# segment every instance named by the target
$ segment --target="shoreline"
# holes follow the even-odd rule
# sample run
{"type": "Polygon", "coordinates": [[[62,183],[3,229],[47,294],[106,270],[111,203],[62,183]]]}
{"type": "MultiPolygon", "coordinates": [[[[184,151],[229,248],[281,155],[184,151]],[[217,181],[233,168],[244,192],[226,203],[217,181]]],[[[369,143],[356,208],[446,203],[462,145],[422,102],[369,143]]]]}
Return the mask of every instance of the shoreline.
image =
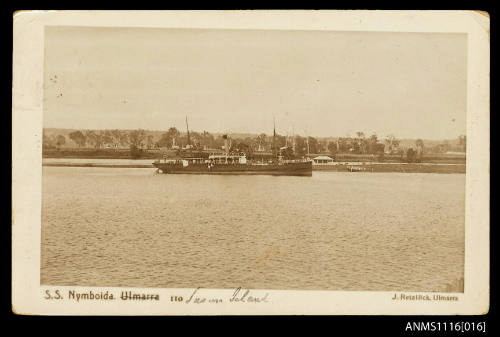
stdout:
{"type": "Polygon", "coordinates": [[[111,168],[154,168],[154,165],[150,164],[110,164],[88,163],[68,163],[62,162],[60,163],[55,162],[51,163],[42,163],[42,166],[47,167],[88,167],[111,168]]]}
{"type": "Polygon", "coordinates": [[[353,164],[351,163],[347,165],[313,165],[313,171],[336,172],[350,172],[355,173],[366,172],[375,173],[379,172],[392,173],[429,173],[452,174],[466,174],[466,164],[448,164],[426,163],[365,163],[353,164]]]}
{"type": "MultiPolygon", "coordinates": [[[[373,173],[381,172],[390,173],[430,173],[453,174],[466,174],[466,164],[449,164],[427,163],[359,163],[355,163],[328,165],[313,165],[313,171],[332,172],[373,173]]],[[[66,162],[42,162],[42,167],[77,167],[100,168],[154,168],[153,164],[148,164],[144,163],[140,164],[130,163],[124,164],[118,163],[66,162]]]]}

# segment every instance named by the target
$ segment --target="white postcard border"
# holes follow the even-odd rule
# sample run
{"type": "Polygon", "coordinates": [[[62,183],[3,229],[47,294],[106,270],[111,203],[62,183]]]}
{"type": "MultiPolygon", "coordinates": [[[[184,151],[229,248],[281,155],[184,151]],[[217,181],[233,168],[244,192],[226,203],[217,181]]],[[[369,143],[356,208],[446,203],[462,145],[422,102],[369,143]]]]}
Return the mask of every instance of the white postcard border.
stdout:
{"type": "MultiPolygon", "coordinates": [[[[12,299],[13,311],[20,314],[98,315],[140,315],[299,314],[397,315],[418,314],[485,314],[489,309],[489,63],[489,18],[486,13],[467,11],[31,11],[17,12],[14,17],[12,143],[13,174],[12,203],[12,299]],[[463,294],[440,294],[458,297],[458,301],[392,300],[393,294],[402,292],[337,291],[251,290],[252,295],[263,297],[268,293],[267,302],[256,303],[228,302],[236,289],[200,289],[198,294],[211,298],[224,298],[223,303],[203,303],[199,304],[171,301],[172,296],[190,297],[194,289],[183,289],[75,287],[54,287],[40,286],[40,236],[41,230],[42,126],[44,38],[44,27],[51,25],[121,27],[316,30],[400,32],[451,32],[468,34],[467,139],[465,281],[463,294]],[[98,293],[107,291],[119,297],[122,291],[159,294],[161,301],[75,301],[67,298],[69,290],[98,293]],[[47,291],[59,290],[66,298],[58,301],[44,299],[47,291]]],[[[407,293],[425,296],[435,293],[407,293]]]]}

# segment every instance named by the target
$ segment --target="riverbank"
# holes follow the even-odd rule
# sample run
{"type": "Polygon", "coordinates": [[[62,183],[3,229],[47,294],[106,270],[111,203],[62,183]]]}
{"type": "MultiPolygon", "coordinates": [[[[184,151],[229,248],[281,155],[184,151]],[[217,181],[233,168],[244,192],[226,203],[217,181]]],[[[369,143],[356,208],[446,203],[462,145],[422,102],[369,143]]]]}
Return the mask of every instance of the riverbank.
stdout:
{"type": "MultiPolygon", "coordinates": [[[[411,173],[466,173],[466,164],[417,163],[362,163],[350,162],[348,163],[337,163],[334,165],[313,165],[313,171],[346,172],[388,172],[411,173]]],[[[42,166],[63,167],[80,167],[121,168],[154,168],[152,160],[146,159],[135,160],[127,159],[85,159],[79,158],[75,159],[67,158],[44,158],[42,162],[42,166]]]]}
{"type": "Polygon", "coordinates": [[[347,172],[387,172],[410,173],[453,173],[466,174],[466,164],[449,164],[427,163],[359,163],[355,164],[351,163],[350,164],[338,165],[313,165],[313,171],[347,172]]]}
{"type": "MultiPolygon", "coordinates": [[[[170,157],[193,157],[206,158],[213,153],[222,153],[222,150],[202,150],[198,151],[194,150],[181,151],[175,150],[155,149],[143,150],[136,154],[136,157],[132,157],[129,149],[103,149],[81,148],[63,148],[61,149],[43,149],[42,154],[43,158],[76,159],[132,159],[136,160],[141,159],[159,159],[165,156],[170,157]]],[[[332,156],[328,154],[311,154],[307,157],[312,158],[321,155],[327,155],[333,158],[335,162],[384,163],[405,163],[405,157],[397,154],[389,155],[353,154],[339,154],[332,156]]],[[[465,164],[466,160],[465,155],[443,154],[436,154],[431,153],[423,155],[422,162],[436,164],[465,164]]],[[[272,159],[272,153],[262,152],[255,152],[247,159],[264,160],[272,159]]]]}
{"type": "Polygon", "coordinates": [[[88,163],[73,163],[63,162],[59,163],[55,162],[57,163],[42,163],[42,166],[61,167],[89,167],[112,168],[152,168],[155,167],[151,164],[110,164],[88,163]]]}
{"type": "MultiPolygon", "coordinates": [[[[80,149],[44,149],[42,153],[42,158],[53,158],[84,159],[156,159],[161,158],[162,154],[159,150],[145,150],[139,153],[139,158],[132,158],[131,153],[129,149],[94,149],[82,148],[80,149]]],[[[171,151],[171,153],[167,153],[167,155],[175,155],[175,151],[171,151]]]]}

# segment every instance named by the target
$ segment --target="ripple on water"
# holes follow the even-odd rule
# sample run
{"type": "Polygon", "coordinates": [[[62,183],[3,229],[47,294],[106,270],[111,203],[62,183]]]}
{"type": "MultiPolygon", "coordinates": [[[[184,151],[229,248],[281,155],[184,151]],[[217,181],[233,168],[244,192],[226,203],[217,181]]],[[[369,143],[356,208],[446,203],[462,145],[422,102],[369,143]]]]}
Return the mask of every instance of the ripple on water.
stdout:
{"type": "Polygon", "coordinates": [[[449,285],[463,284],[464,252],[464,204],[465,175],[413,174],[384,173],[362,174],[315,172],[313,177],[155,175],[151,169],[132,169],[43,167],[42,245],[41,283],[54,285],[232,288],[236,286],[275,289],[379,290],[444,291],[455,288],[449,285]]]}

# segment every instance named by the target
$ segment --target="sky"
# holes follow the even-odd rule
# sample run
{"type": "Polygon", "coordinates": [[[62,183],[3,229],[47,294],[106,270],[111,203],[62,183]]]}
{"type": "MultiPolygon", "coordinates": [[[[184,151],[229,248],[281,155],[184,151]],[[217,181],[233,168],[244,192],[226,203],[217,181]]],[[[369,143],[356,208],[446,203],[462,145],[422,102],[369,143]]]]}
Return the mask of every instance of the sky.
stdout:
{"type": "Polygon", "coordinates": [[[44,103],[44,127],[83,129],[131,129],[166,130],[172,126],[185,131],[185,118],[188,117],[190,130],[199,131],[241,133],[272,133],[274,118],[278,134],[292,133],[319,137],[354,136],[360,130],[368,136],[375,133],[381,138],[393,133],[398,138],[451,139],[466,133],[466,77],[467,35],[452,33],[336,32],[315,31],[233,30],[79,27],[45,27],[44,103]]]}

